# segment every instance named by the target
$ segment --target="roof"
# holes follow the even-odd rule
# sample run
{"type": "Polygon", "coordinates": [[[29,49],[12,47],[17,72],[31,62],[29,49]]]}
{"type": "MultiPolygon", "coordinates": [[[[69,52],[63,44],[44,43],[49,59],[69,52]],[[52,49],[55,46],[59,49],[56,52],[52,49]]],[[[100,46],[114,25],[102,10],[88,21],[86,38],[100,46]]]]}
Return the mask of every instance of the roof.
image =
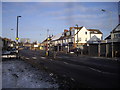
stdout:
{"type": "MultiPolygon", "coordinates": [[[[120,24],[118,24],[112,31],[115,33],[116,32],[120,32],[120,24]]],[[[111,31],[111,33],[112,33],[112,32],[111,31]]]]}
{"type": "Polygon", "coordinates": [[[64,36],[62,36],[58,39],[61,40],[62,40],[66,37],[64,36]]]}
{"type": "Polygon", "coordinates": [[[72,31],[72,29],[78,29],[77,33],[75,35],[83,28],[83,26],[81,27],[70,27],[70,31],[72,31]]]}
{"type": "Polygon", "coordinates": [[[92,33],[90,34],[103,34],[100,30],[96,29],[86,29],[92,33]]]}
{"type": "Polygon", "coordinates": [[[70,30],[64,29],[64,32],[68,32],[70,30]]]}
{"type": "Polygon", "coordinates": [[[42,43],[47,41],[47,39],[45,39],[42,43]]]}
{"type": "Polygon", "coordinates": [[[75,29],[79,29],[79,30],[83,28],[83,26],[81,27],[71,27],[69,28],[70,30],[75,29]]]}
{"type": "Polygon", "coordinates": [[[56,35],[51,38],[53,40],[51,41],[58,40],[62,35],[62,33],[60,33],[56,35]]]}
{"type": "Polygon", "coordinates": [[[100,42],[100,39],[96,36],[95,35],[91,38],[90,39],[88,42],[89,43],[100,42]]]}
{"type": "MultiPolygon", "coordinates": [[[[120,24],[119,24],[110,32],[111,34],[113,30],[114,33],[119,32],[120,32],[120,24]]],[[[111,35],[110,35],[106,37],[105,40],[111,39],[111,35]]]]}
{"type": "Polygon", "coordinates": [[[49,37],[51,41],[52,36],[47,37],[42,43],[45,42],[47,42],[47,41],[49,37]]]}
{"type": "Polygon", "coordinates": [[[105,40],[110,39],[111,39],[111,35],[110,35],[106,37],[105,40]]]}
{"type": "Polygon", "coordinates": [[[2,38],[2,40],[11,41],[13,41],[11,39],[7,38],[2,38]]]}

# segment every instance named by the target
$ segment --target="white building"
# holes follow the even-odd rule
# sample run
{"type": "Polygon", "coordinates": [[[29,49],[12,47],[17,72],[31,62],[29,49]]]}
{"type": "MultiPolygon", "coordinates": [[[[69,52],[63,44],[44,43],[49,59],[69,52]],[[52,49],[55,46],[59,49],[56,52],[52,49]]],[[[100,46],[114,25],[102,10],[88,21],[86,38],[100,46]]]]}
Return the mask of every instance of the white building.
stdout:
{"type": "MultiPolygon", "coordinates": [[[[77,40],[78,41],[78,45],[83,45],[87,44],[87,40],[88,41],[94,36],[95,36],[101,40],[102,40],[103,35],[101,31],[96,29],[87,29],[84,27],[77,27],[79,28],[75,27],[70,27],[71,35],[71,41],[75,44],[77,44],[77,40]]],[[[75,46],[76,48],[76,45],[75,46]]]]}

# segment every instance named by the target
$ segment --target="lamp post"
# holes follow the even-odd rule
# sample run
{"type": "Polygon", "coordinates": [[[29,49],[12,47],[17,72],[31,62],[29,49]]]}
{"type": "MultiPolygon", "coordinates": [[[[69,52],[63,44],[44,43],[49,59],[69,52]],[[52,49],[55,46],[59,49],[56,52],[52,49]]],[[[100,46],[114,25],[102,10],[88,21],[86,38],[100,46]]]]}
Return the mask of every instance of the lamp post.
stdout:
{"type": "MultiPolygon", "coordinates": [[[[114,52],[113,39],[114,38],[113,29],[112,31],[111,34],[112,32],[111,36],[112,44],[111,43],[112,47],[112,59],[114,56],[114,52]]],[[[107,12],[111,14],[110,15],[111,19],[110,17],[111,27],[112,27],[112,11],[107,11],[107,12]]],[[[101,11],[106,12],[106,11],[107,10],[102,9],[101,11]]],[[[111,28],[111,29],[112,29],[113,28],[111,28]]]]}
{"type": "Polygon", "coordinates": [[[78,24],[76,24],[77,28],[77,57],[78,55],[78,24]]]}
{"type": "Polygon", "coordinates": [[[19,18],[22,16],[17,16],[17,25],[16,38],[16,44],[17,56],[18,59],[18,51],[19,53],[18,48],[18,39],[19,41],[18,32],[18,26],[19,18]]]}

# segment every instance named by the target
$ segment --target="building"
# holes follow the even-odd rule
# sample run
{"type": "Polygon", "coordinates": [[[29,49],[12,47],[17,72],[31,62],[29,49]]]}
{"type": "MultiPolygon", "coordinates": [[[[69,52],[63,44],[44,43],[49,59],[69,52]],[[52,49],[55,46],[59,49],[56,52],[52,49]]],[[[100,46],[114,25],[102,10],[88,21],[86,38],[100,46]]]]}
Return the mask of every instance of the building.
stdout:
{"type": "MultiPolygon", "coordinates": [[[[56,46],[57,47],[57,51],[65,51],[69,52],[69,51],[78,47],[78,48],[83,49],[83,46],[86,45],[87,45],[87,43],[92,37],[96,37],[100,40],[102,40],[103,35],[101,31],[96,29],[86,29],[86,28],[82,26],[83,27],[70,27],[69,30],[65,29],[64,32],[59,34],[52,37],[50,43],[51,41],[52,46],[56,46]]],[[[47,40],[45,40],[44,42],[46,45],[47,40]]]]}
{"type": "Polygon", "coordinates": [[[0,37],[0,51],[2,51],[3,44],[2,39],[2,37],[0,37]]]}
{"type": "Polygon", "coordinates": [[[53,35],[48,37],[40,44],[40,48],[43,50],[47,50],[50,49],[51,45],[52,45],[51,42],[52,39],[50,39],[54,36],[53,35]]]}
{"type": "Polygon", "coordinates": [[[111,41],[116,42],[120,42],[120,24],[119,24],[111,31],[109,36],[104,39],[108,42],[113,42],[111,41]]]}
{"type": "Polygon", "coordinates": [[[22,43],[30,43],[30,39],[28,38],[21,38],[20,41],[22,43]]]}
{"type": "Polygon", "coordinates": [[[101,31],[96,29],[86,29],[86,27],[77,27],[79,28],[75,27],[70,27],[70,29],[73,41],[72,39],[73,42],[74,40],[73,44],[74,42],[74,47],[76,47],[78,43],[78,47],[81,48],[82,45],[83,47],[83,45],[87,44],[87,43],[91,38],[95,36],[101,40],[102,40],[103,35],[101,31]],[[74,39],[73,40],[73,38],[74,38],[74,39]]]}
{"type": "Polygon", "coordinates": [[[106,46],[107,46],[106,50],[108,54],[108,55],[105,56],[111,56],[116,57],[120,56],[120,24],[119,24],[111,31],[109,36],[105,38],[106,42],[106,46]],[[113,54],[113,55],[112,56],[112,54],[113,54]]]}

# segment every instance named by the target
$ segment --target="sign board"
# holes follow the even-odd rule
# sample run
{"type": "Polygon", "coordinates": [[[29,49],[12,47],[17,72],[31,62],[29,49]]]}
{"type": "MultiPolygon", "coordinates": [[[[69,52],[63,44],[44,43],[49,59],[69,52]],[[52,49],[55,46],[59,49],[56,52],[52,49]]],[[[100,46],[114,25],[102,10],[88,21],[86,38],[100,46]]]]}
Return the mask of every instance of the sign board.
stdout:
{"type": "Polygon", "coordinates": [[[34,47],[38,47],[38,45],[34,45],[34,47]]]}
{"type": "Polygon", "coordinates": [[[19,40],[19,38],[16,38],[16,40],[19,40]]]}

